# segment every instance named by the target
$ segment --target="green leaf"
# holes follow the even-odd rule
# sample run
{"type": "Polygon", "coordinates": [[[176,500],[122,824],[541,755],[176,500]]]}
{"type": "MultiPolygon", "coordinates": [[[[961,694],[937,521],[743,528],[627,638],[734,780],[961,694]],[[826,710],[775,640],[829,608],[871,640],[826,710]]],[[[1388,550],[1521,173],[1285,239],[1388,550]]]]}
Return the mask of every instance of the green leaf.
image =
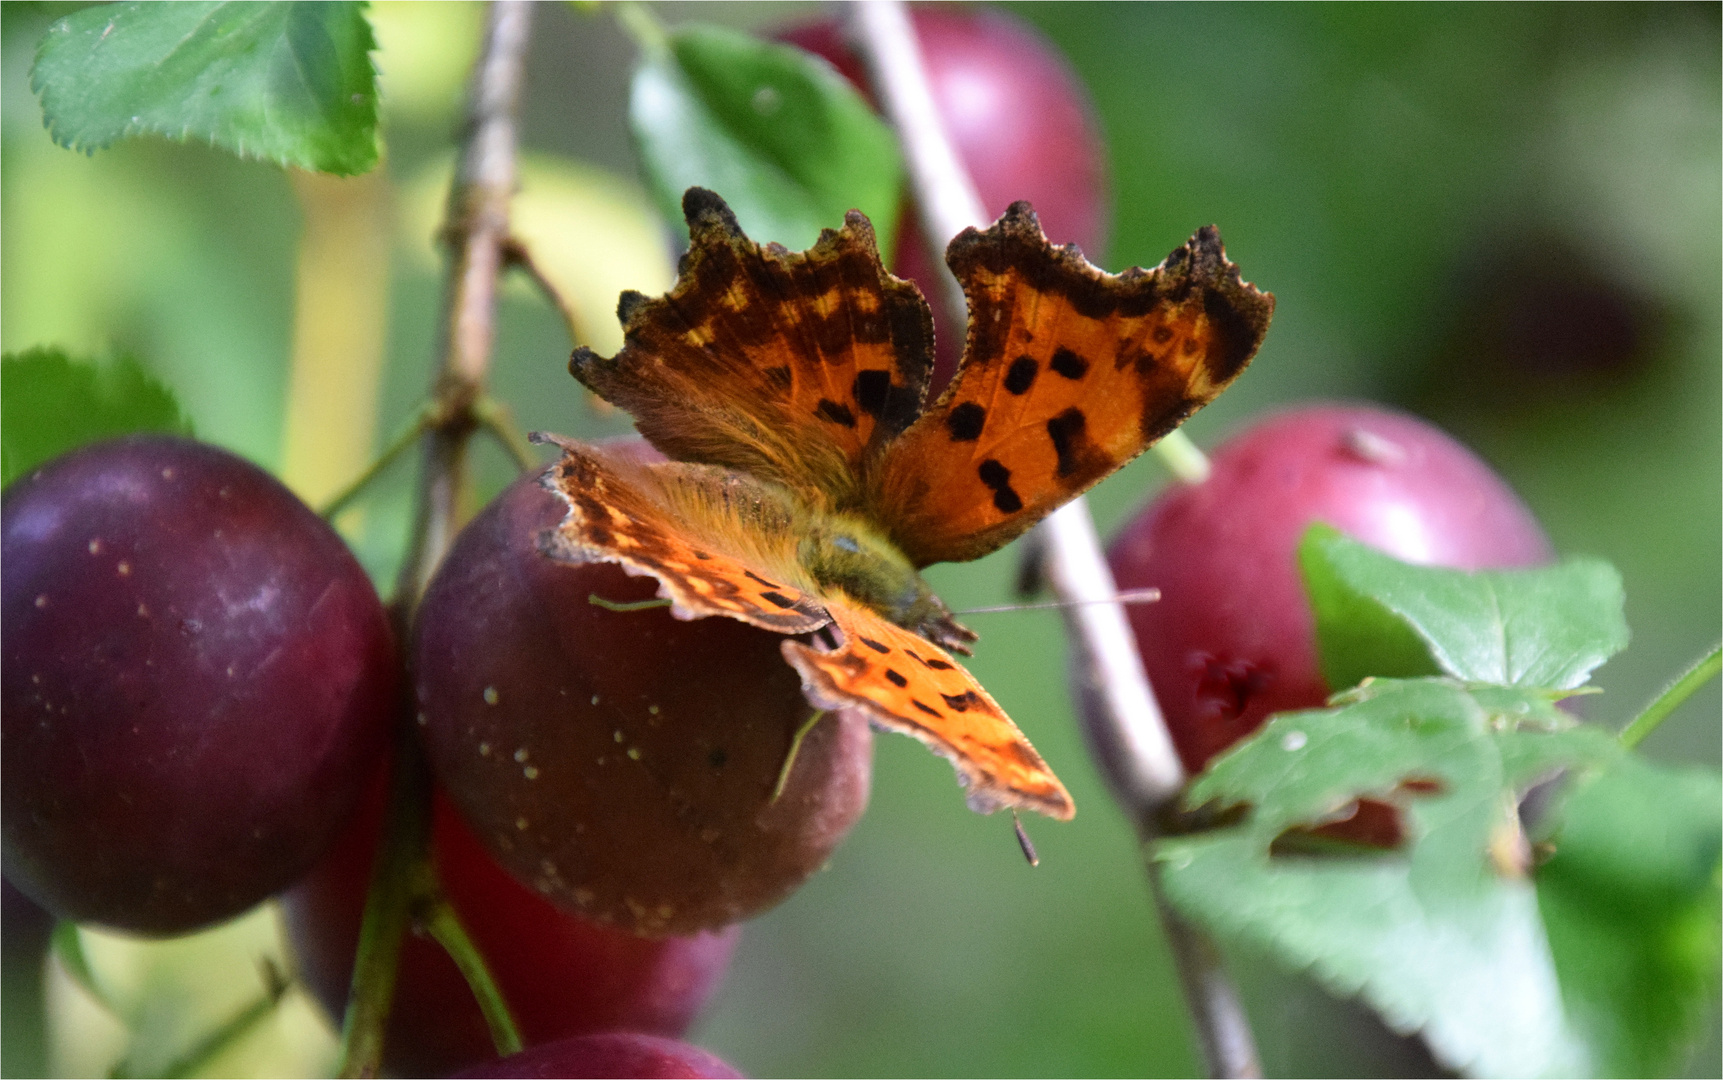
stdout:
{"type": "Polygon", "coordinates": [[[1596,1041],[1604,1073],[1627,1076],[1666,1075],[1678,1067],[1714,1009],[1723,936],[1720,932],[1718,872],[1723,843],[1723,784],[1715,773],[1663,768],[1626,753],[1613,768],[1578,780],[1558,803],[1547,829],[1555,853],[1537,872],[1538,898],[1569,1009],[1596,1041]]]}
{"type": "Polygon", "coordinates": [[[38,47],[30,85],[41,97],[45,120],[56,143],[89,152],[125,137],[149,133],[180,140],[204,139],[240,155],[344,176],[367,171],[378,162],[376,77],[369,53],[376,45],[360,4],[347,2],[128,2],[84,8],[54,23],[38,47]]]}
{"type": "Polygon", "coordinates": [[[1516,812],[1520,793],[1558,768],[1590,768],[1621,756],[1620,746],[1598,729],[1574,726],[1543,693],[1509,688],[1472,689],[1444,678],[1406,681],[1376,680],[1347,695],[1341,708],[1284,714],[1211,764],[1189,792],[1188,802],[1249,807],[1239,827],[1159,841],[1154,849],[1170,901],[1222,940],[1265,951],[1293,970],[1305,970],[1339,996],[1359,996],[1398,1031],[1420,1031],[1439,1060],[1453,1068],[1484,1075],[1579,1075],[1594,1068],[1593,1048],[1569,1016],[1539,913],[1538,897],[1516,854],[1525,851],[1516,812]],[[1356,812],[1359,798],[1370,799],[1404,836],[1393,848],[1332,845],[1348,855],[1302,855],[1286,840],[1356,812]]]}
{"type": "Polygon", "coordinates": [[[181,413],[173,394],[133,359],[123,358],[105,366],[71,359],[58,349],[36,348],[19,355],[6,355],[0,365],[0,484],[10,484],[15,478],[50,459],[86,443],[137,431],[156,431],[191,436],[193,427],[181,413]]]}
{"type": "Polygon", "coordinates": [[[895,233],[903,172],[895,137],[848,82],[823,61],[793,47],[710,26],[683,25],[645,48],[631,88],[630,117],[650,189],[671,221],[681,221],[681,195],[690,186],[707,187],[725,198],[749,236],[762,243],[774,240],[796,251],[812,246],[823,228],[839,228],[848,209],[860,209],[870,217],[886,262],[895,233]]]}
{"type": "Polygon", "coordinates": [[[1570,690],[1584,684],[1592,670],[1628,644],[1620,575],[1602,560],[1578,558],[1548,568],[1472,572],[1406,564],[1317,523],[1305,532],[1298,554],[1316,616],[1319,648],[1325,678],[1335,687],[1351,686],[1369,675],[1404,677],[1434,673],[1431,666],[1465,681],[1570,690]]]}

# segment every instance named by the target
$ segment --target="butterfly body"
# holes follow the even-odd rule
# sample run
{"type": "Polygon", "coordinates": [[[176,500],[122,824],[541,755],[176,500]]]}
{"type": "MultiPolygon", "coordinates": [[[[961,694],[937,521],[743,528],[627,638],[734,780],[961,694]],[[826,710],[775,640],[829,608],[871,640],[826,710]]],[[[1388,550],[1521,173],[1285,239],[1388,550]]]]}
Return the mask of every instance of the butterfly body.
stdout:
{"type": "Polygon", "coordinates": [[[653,463],[553,436],[565,454],[545,482],[569,504],[568,518],[540,541],[546,554],[569,561],[604,560],[658,579],[678,618],[725,615],[787,636],[781,648],[817,707],[860,709],[878,726],[912,735],[953,762],[976,810],[1021,807],[1064,818],[1074,812],[1067,792],[1001,708],[951,656],[975,640],[920,577],[931,562],[974,559],[1001,546],[1137,454],[1224,388],[1248,362],[1267,328],[1273,298],[1240,281],[1212,228],[1201,231],[1154,270],[1105,275],[1073,249],[1049,245],[1026,204],[1016,204],[991,229],[961,234],[947,256],[969,299],[971,316],[964,361],[939,400],[924,406],[932,362],[932,317],[917,289],[882,269],[867,219],[855,212],[804,254],[752,243],[718,196],[692,188],[683,199],[692,241],[671,294],[653,300],[630,292],[619,303],[626,347],[612,359],[576,349],[569,368],[589,388],[632,413],[642,434],[672,461],[653,463]]]}

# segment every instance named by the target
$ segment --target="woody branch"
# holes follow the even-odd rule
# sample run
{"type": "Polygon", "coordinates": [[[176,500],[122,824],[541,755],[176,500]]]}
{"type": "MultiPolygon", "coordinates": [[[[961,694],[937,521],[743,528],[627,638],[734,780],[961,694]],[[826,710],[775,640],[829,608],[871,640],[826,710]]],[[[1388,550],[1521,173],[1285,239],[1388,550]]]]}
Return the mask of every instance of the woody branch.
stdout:
{"type": "MultiPolygon", "coordinates": [[[[1143,669],[1122,606],[1104,601],[1117,595],[1084,499],[1079,497],[1037,526],[1045,577],[1062,602],[1073,654],[1073,677],[1085,708],[1091,738],[1104,747],[1114,793],[1137,824],[1146,852],[1160,811],[1176,799],[1185,776],[1143,669]]],[[[935,247],[933,265],[944,267],[942,243],[967,228],[985,228],[986,212],[940,121],[913,29],[901,0],[864,0],[851,6],[850,32],[868,67],[877,99],[899,136],[924,234],[935,247]]],[[[1260,1076],[1254,1042],[1237,995],[1221,970],[1216,950],[1203,933],[1179,917],[1166,901],[1154,859],[1147,861],[1150,882],[1211,1076],[1260,1076]]],[[[953,315],[950,325],[961,326],[967,322],[966,303],[955,277],[946,272],[939,299],[953,315]]]]}
{"type": "MultiPolygon", "coordinates": [[[[478,412],[493,348],[497,287],[507,256],[510,202],[516,182],[516,109],[523,78],[533,4],[524,0],[496,0],[488,10],[486,39],[473,74],[459,162],[450,195],[444,237],[450,252],[439,370],[434,383],[413,531],[392,607],[399,640],[406,641],[418,603],[458,529],[468,441],[481,422],[478,412]]],[[[396,734],[390,788],[387,832],[367,897],[342,1035],[341,1076],[375,1076],[380,1068],[403,936],[415,919],[433,931],[462,967],[490,1022],[500,1050],[519,1049],[518,1034],[480,958],[465,939],[439,887],[429,858],[431,777],[409,717],[414,713],[409,679],[396,734]]]]}

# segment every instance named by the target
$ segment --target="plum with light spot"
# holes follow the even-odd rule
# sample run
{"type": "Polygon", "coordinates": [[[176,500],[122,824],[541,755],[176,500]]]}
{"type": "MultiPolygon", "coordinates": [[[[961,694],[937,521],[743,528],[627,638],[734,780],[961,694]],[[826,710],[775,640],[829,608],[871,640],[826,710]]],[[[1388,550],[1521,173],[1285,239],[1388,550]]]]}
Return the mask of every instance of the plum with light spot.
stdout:
{"type": "Polygon", "coordinates": [[[1120,588],[1160,588],[1160,602],[1130,608],[1130,619],[1147,673],[1186,768],[1195,773],[1213,755],[1258,728],[1270,713],[1322,706],[1331,690],[1320,675],[1314,640],[1314,623],[1296,562],[1295,548],[1307,526],[1317,520],[1406,561],[1468,569],[1529,566],[1550,560],[1550,546],[1536,520],[1502,479],[1475,455],[1438,429],[1416,418],[1376,407],[1321,404],[1294,409],[1260,421],[1213,452],[1210,479],[1195,485],[1173,484],[1121,530],[1109,545],[1109,560],[1120,588]]]}
{"type": "Polygon", "coordinates": [[[4,634],[0,678],[0,725],[5,873],[17,886],[60,917],[151,935],[183,932],[238,914],[304,874],[332,843],[382,752],[397,704],[397,658],[386,613],[363,570],[330,527],[269,474],[226,451],[175,437],[135,436],[87,446],[18,479],[5,493],[0,574],[4,634]]]}
{"type": "Polygon", "coordinates": [[[871,735],[861,718],[842,711],[815,719],[791,760],[791,747],[814,715],[780,650],[781,636],[722,617],[680,622],[665,609],[612,610],[654,597],[657,583],[606,564],[569,565],[540,554],[536,538],[561,520],[566,505],[530,477],[511,487],[466,527],[429,589],[420,614],[415,651],[421,732],[436,775],[488,851],[518,878],[558,904],[596,921],[652,936],[691,934],[752,916],[784,898],[825,860],[865,807],[871,774],[871,735]]]}

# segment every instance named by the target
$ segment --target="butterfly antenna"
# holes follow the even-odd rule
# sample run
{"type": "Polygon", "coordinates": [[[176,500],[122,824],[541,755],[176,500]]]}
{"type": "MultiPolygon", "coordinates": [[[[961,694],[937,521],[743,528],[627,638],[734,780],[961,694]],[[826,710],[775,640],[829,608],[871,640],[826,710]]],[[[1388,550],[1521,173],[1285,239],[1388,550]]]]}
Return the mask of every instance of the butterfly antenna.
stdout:
{"type": "Polygon", "coordinates": [[[1037,867],[1039,863],[1038,854],[1017,812],[1013,809],[1012,813],[1015,834],[1022,853],[1032,867],[1037,867]]]}
{"type": "Polygon", "coordinates": [[[631,612],[672,606],[673,600],[666,598],[656,598],[632,602],[613,601],[593,593],[588,596],[588,603],[613,612],[631,612]]]}
{"type": "Polygon", "coordinates": [[[1110,598],[1056,601],[1031,604],[1018,604],[966,609],[955,612],[959,616],[1054,609],[1063,609],[1085,605],[1115,603],[1129,605],[1157,602],[1161,597],[1160,589],[1149,587],[1122,591],[1110,598]]]}

